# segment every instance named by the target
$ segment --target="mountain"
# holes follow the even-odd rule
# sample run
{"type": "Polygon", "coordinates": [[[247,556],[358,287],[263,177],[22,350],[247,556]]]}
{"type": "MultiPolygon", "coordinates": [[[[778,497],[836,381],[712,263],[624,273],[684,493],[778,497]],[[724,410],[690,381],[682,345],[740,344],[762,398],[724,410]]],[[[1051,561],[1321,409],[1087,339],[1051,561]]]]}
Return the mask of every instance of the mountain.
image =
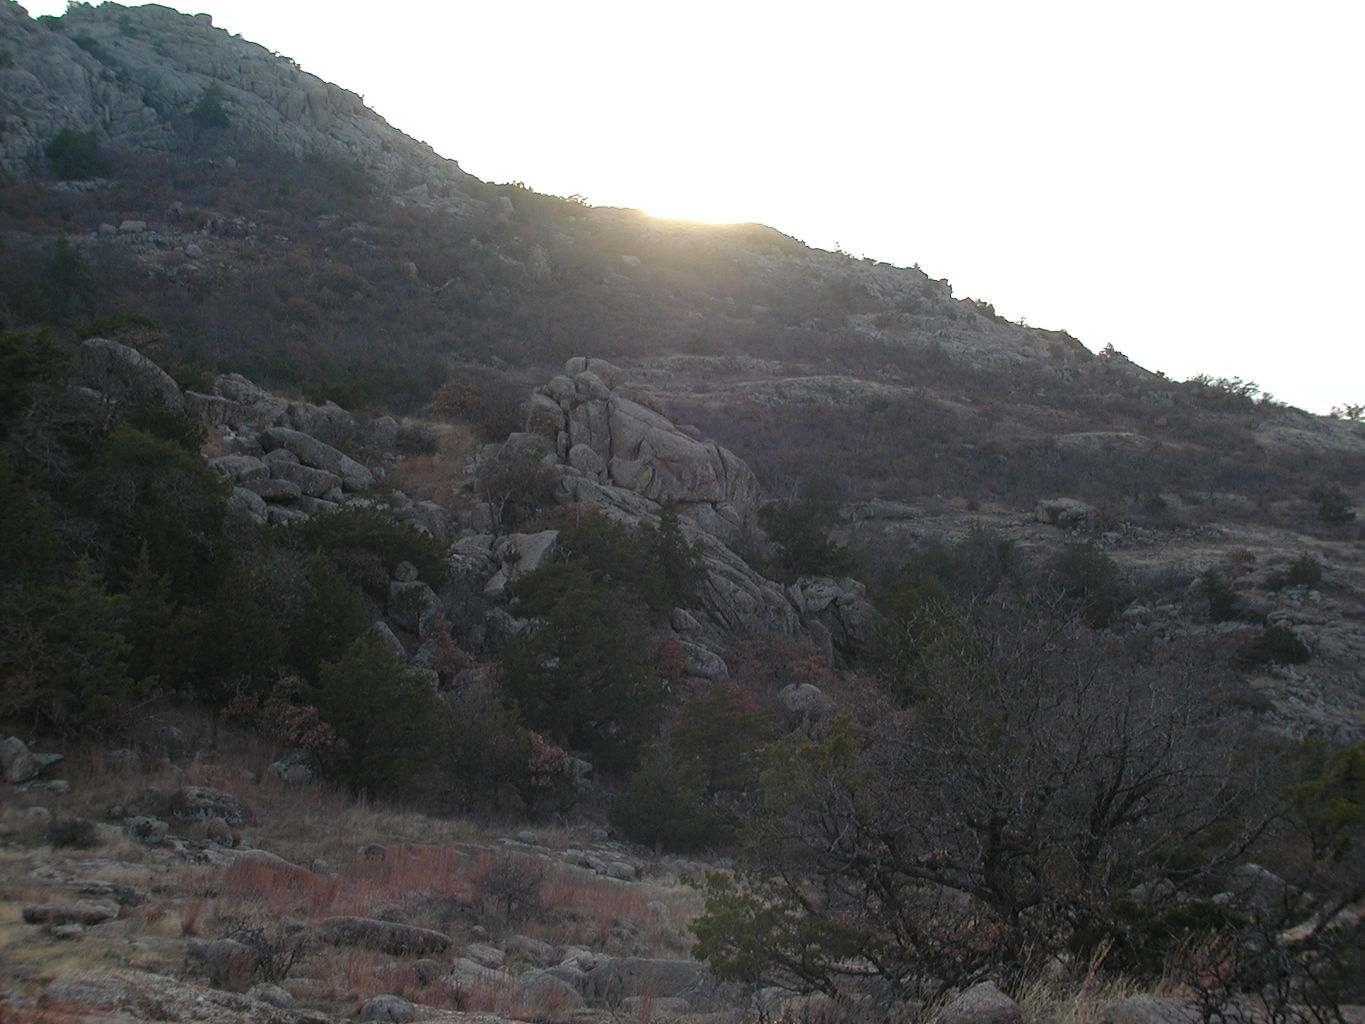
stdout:
{"type": "MultiPolygon", "coordinates": [[[[355,405],[414,411],[447,382],[471,392],[493,438],[517,423],[507,409],[570,358],[585,354],[618,362],[663,413],[736,451],[771,497],[810,494],[844,503],[836,534],[885,566],[933,539],[960,536],[973,520],[1005,531],[1043,556],[1058,544],[1057,530],[1031,525],[1038,501],[1067,497],[1091,507],[1083,528],[1130,571],[1148,580],[1218,569],[1254,589],[1304,552],[1324,561],[1344,603],[1324,620],[1358,616],[1361,582],[1339,531],[1317,518],[1313,488],[1345,488],[1347,504],[1359,499],[1365,427],[1299,412],[1240,380],[1169,381],[1110,350],[1093,354],[1071,335],[1013,324],[921,272],[814,249],[761,224],[715,226],[663,220],[480,181],[389,125],[353,94],[309,75],[287,58],[166,7],[73,4],[64,17],[31,19],[13,0],[3,0],[0,80],[3,288],[11,322],[60,320],[70,328],[123,322],[152,354],[186,379],[235,368],[268,385],[355,405]],[[51,301],[61,238],[92,272],[51,301]]],[[[1365,686],[1354,668],[1347,689],[1365,686]]]]}
{"type": "Polygon", "coordinates": [[[167,8],[72,4],[62,18],[38,18],[0,0],[0,737],[1,1013],[240,1021],[634,1015],[922,1020],[1194,1020],[1234,1001],[1248,1020],[1341,1020],[1341,1002],[1364,998],[1365,563],[1361,559],[1365,424],[1289,409],[1250,382],[1209,377],[1179,383],[1067,335],[1011,323],[919,271],[814,249],[765,225],[693,225],[480,181],[283,57],[167,8]],[[707,873],[661,850],[726,854],[724,873],[707,873]],[[1102,1005],[1160,982],[1175,995],[1102,1005]]]}

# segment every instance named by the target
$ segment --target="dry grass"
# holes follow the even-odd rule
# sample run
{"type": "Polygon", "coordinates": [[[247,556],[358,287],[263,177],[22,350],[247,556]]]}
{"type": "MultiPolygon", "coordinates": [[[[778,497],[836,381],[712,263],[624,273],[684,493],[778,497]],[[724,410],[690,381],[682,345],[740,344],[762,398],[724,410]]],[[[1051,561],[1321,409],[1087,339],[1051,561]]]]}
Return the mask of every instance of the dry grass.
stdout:
{"type": "Polygon", "coordinates": [[[1142,984],[1128,977],[1107,974],[1102,971],[1105,954],[1101,951],[1083,966],[1058,963],[1040,972],[1023,984],[1015,996],[1023,1011],[1024,1019],[1031,1024],[1089,1024],[1099,1018],[1102,1011],[1118,1001],[1151,990],[1151,986],[1142,984]]]}
{"type": "Polygon", "coordinates": [[[448,506],[455,502],[467,481],[463,468],[467,454],[474,441],[468,426],[431,422],[426,424],[435,434],[439,449],[435,454],[407,456],[390,470],[391,483],[417,501],[430,500],[448,506]]]}
{"type": "MultiPolygon", "coordinates": [[[[0,819],[10,826],[0,847],[0,990],[37,996],[53,978],[78,970],[131,968],[180,977],[187,972],[186,943],[191,937],[215,938],[248,928],[275,935],[287,917],[308,925],[338,913],[378,917],[441,930],[460,944],[522,933],[549,943],[658,956],[684,956],[691,942],[685,926],[700,909],[697,892],[649,880],[627,883],[599,876],[560,860],[553,851],[594,847],[587,829],[537,826],[535,848],[509,843],[493,823],[438,819],[362,800],[328,784],[286,786],[267,772],[276,750],[251,738],[226,736],[220,762],[113,762],[99,749],[70,752],[60,774],[72,782],[72,793],[62,797],[24,795],[0,808],[0,819]],[[228,792],[252,812],[241,832],[244,845],[272,852],[283,860],[247,854],[230,862],[189,863],[170,849],[143,847],[113,828],[100,828],[100,845],[89,851],[52,850],[24,809],[40,802],[55,812],[105,821],[105,809],[150,788],[168,792],[187,785],[208,785],[228,792]],[[79,899],[77,878],[118,882],[148,895],[114,921],[88,929],[78,941],[63,941],[20,920],[24,904],[79,899]],[[493,884],[506,875],[534,880],[524,900],[508,904],[493,884]]],[[[386,990],[427,1005],[537,1020],[557,1020],[568,1012],[551,994],[529,995],[519,983],[437,977],[413,961],[360,950],[317,945],[298,962],[284,984],[305,1003],[348,1014],[358,1000],[386,990]]],[[[49,1015],[56,1022],[64,1008],[53,1006],[49,1015]]]]}

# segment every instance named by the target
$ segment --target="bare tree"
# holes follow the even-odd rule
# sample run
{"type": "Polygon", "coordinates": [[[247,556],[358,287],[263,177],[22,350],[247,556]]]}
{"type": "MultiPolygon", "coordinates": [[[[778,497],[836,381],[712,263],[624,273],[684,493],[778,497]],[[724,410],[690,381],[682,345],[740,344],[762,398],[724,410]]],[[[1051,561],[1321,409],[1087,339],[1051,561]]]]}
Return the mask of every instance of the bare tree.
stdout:
{"type": "Polygon", "coordinates": [[[1240,755],[1242,723],[1219,712],[1211,695],[1211,668],[1185,649],[1140,650],[1076,626],[1048,608],[1002,600],[937,632],[917,671],[921,686],[915,704],[860,732],[846,723],[821,744],[790,736],[773,749],[764,781],[766,814],[754,822],[741,882],[718,882],[699,928],[700,950],[719,971],[833,991],[842,977],[871,974],[902,994],[927,994],[992,973],[1020,968],[1111,926],[1112,898],[1142,883],[1170,877],[1180,886],[1242,854],[1267,820],[1253,809],[1260,785],[1240,755]],[[739,927],[751,928],[758,937],[737,936],[739,927]]]}

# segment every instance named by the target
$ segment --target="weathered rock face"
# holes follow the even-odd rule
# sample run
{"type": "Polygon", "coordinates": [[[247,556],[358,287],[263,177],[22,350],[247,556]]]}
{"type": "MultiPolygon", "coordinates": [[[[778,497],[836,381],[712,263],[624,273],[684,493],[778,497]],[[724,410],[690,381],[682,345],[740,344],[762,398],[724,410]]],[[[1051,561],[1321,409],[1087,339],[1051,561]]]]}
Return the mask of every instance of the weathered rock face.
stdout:
{"type": "MultiPolygon", "coordinates": [[[[700,681],[715,681],[728,675],[719,651],[737,636],[772,633],[811,640],[828,653],[857,654],[868,649],[875,613],[861,585],[851,580],[805,579],[788,589],[756,572],[729,546],[751,529],[761,496],[755,475],[735,454],[678,426],[652,406],[651,398],[627,385],[622,370],[602,360],[577,357],[567,361],[564,373],[534,391],[530,402],[526,432],[512,434],[504,444],[484,450],[483,459],[519,458],[540,463],[558,476],[560,498],[566,502],[591,507],[629,527],[657,524],[664,502],[675,505],[687,540],[700,548],[705,573],[685,629],[675,629],[683,641],[685,675],[700,681]]],[[[538,568],[552,554],[556,533],[549,531],[535,535],[512,534],[498,540],[482,534],[457,543],[452,553],[453,577],[487,581],[480,594],[491,601],[503,601],[507,583],[519,574],[538,568]]]]}
{"type": "Polygon", "coordinates": [[[172,977],[130,970],[82,971],[60,976],[50,983],[45,992],[45,999],[58,1005],[77,1005],[93,1011],[86,1019],[136,1021],[147,1020],[146,1007],[157,1007],[156,1016],[163,1020],[194,1021],[198,1024],[295,1024],[300,1018],[296,1011],[279,1009],[264,1001],[246,1000],[240,995],[209,989],[172,977]]]}
{"type": "Polygon", "coordinates": [[[614,1006],[619,1005],[627,998],[645,995],[686,999],[694,1009],[720,1009],[725,1003],[725,988],[709,973],[704,965],[694,961],[655,959],[636,957],[606,958],[586,974],[585,984],[589,998],[614,1006]]]}
{"type": "Polygon", "coordinates": [[[324,919],[316,928],[316,935],[319,940],[333,944],[358,946],[380,950],[395,955],[415,955],[443,952],[453,944],[450,937],[442,933],[406,924],[352,916],[336,916],[324,919]]]}
{"type": "Polygon", "coordinates": [[[976,985],[961,993],[941,1010],[938,1016],[938,1024],[1022,1024],[1023,1014],[1020,1006],[1002,992],[993,982],[987,981],[976,985]]]}
{"type": "Polygon", "coordinates": [[[761,494],[755,475],[741,459],[715,443],[694,438],[645,403],[648,399],[621,384],[622,372],[607,362],[579,357],[568,361],[564,375],[555,378],[532,394],[526,432],[542,437],[569,473],[595,484],[625,489],[657,503],[674,502],[680,506],[680,513],[711,533],[731,539],[751,521],[761,494]]]}
{"type": "Polygon", "coordinates": [[[847,655],[859,655],[868,653],[874,640],[874,632],[877,615],[875,608],[867,598],[865,586],[850,578],[806,577],[787,587],[787,594],[807,628],[826,637],[833,648],[847,655]]]}
{"type": "Polygon", "coordinates": [[[1157,996],[1149,994],[1139,994],[1113,1004],[1100,1013],[1097,1024],[1191,1024],[1201,1018],[1196,1006],[1181,999],[1157,996]]]}
{"type": "Polygon", "coordinates": [[[158,397],[169,411],[180,412],[184,410],[184,397],[173,379],[150,359],[133,349],[118,342],[102,338],[91,338],[82,343],[78,368],[80,376],[113,400],[132,398],[139,401],[158,397]]]}
{"type": "Polygon", "coordinates": [[[45,146],[62,130],[93,134],[103,148],[162,153],[192,143],[201,128],[192,111],[211,96],[227,123],[211,130],[229,138],[250,138],[300,157],[312,152],[353,162],[393,189],[426,190],[412,201],[439,195],[443,206],[456,210],[483,206],[460,187],[472,179],[428,147],[393,129],[355,94],[319,80],[261,46],[214,28],[209,15],[186,16],[162,6],[74,6],[60,19],[31,20],[16,2],[0,0],[0,34],[8,41],[6,66],[0,70],[0,118],[7,128],[0,138],[0,173],[20,180],[46,168],[45,146]]]}
{"type": "Polygon", "coordinates": [[[10,737],[0,742],[0,780],[9,783],[24,783],[37,776],[40,770],[40,764],[22,741],[16,737],[10,737]]]}
{"type": "Polygon", "coordinates": [[[50,904],[31,905],[23,909],[22,916],[25,923],[54,925],[73,924],[92,926],[114,919],[118,916],[119,908],[117,904],[107,901],[81,900],[72,905],[50,904]]]}
{"type": "Polygon", "coordinates": [[[350,489],[360,489],[374,484],[374,475],[368,468],[331,446],[303,432],[282,427],[272,427],[261,433],[260,442],[268,452],[278,449],[285,449],[295,455],[303,465],[332,474],[341,480],[350,489]]]}

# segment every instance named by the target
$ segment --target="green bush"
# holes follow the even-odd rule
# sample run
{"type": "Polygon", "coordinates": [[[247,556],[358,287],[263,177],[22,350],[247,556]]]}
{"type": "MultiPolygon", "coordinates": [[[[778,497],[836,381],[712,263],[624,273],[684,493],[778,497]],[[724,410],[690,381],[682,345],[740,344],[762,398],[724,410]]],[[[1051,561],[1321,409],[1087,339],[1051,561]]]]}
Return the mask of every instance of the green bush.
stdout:
{"type": "Polygon", "coordinates": [[[91,849],[100,842],[93,825],[88,819],[72,816],[61,816],[54,819],[46,829],[45,838],[50,845],[59,849],[91,849]]]}
{"type": "Polygon", "coordinates": [[[1123,604],[1118,567],[1109,556],[1088,542],[1068,544],[1052,561],[1050,568],[1064,595],[1074,603],[1083,620],[1094,629],[1103,628],[1113,621],[1123,604]]]}
{"type": "MultiPolygon", "coordinates": [[[[305,549],[320,550],[328,554],[343,572],[355,562],[346,555],[363,554],[377,559],[390,574],[402,560],[410,562],[418,569],[419,578],[436,587],[443,581],[445,548],[440,542],[413,526],[398,521],[382,510],[362,508],[345,508],[313,517],[288,528],[287,535],[305,549]]],[[[387,577],[381,581],[356,578],[352,573],[352,581],[368,587],[376,599],[383,600],[388,594],[374,592],[374,587],[382,584],[387,590],[387,577]]]]}
{"type": "Polygon", "coordinates": [[[937,579],[954,599],[968,603],[976,602],[994,593],[1002,582],[1013,577],[1016,571],[1016,553],[1013,541],[978,523],[973,523],[965,536],[954,544],[931,543],[907,560],[906,567],[912,571],[937,579]]]}
{"type": "Polygon", "coordinates": [[[22,716],[58,731],[100,733],[114,730],[131,704],[148,690],[146,682],[135,677],[130,670],[129,611],[128,598],[110,592],[90,562],[80,562],[69,578],[29,595],[28,630],[13,639],[0,654],[5,686],[0,692],[0,716],[22,716]]]}
{"type": "Polygon", "coordinates": [[[654,747],[630,780],[626,790],[610,807],[610,822],[632,840],[680,852],[722,848],[734,842],[745,806],[754,803],[762,746],[775,735],[773,717],[734,684],[714,685],[709,692],[684,704],[662,743],[654,747]]]}
{"type": "Polygon", "coordinates": [[[1343,525],[1356,519],[1356,513],[1350,506],[1349,498],[1341,488],[1334,485],[1320,485],[1311,489],[1309,497],[1317,506],[1318,518],[1332,525],[1343,525]]]}
{"type": "Polygon", "coordinates": [[[32,493],[29,480],[11,466],[8,453],[0,449],[0,577],[7,585],[20,583],[31,574],[36,574],[47,568],[57,553],[57,540],[52,529],[51,514],[47,504],[32,493]]]}
{"type": "Polygon", "coordinates": [[[625,791],[611,803],[608,814],[610,823],[631,841],[684,854],[724,845],[733,839],[733,827],[714,806],[704,799],[699,779],[678,765],[669,747],[659,746],[651,751],[630,779],[625,791]]]}
{"type": "Polygon", "coordinates": [[[775,578],[784,583],[792,583],[802,576],[848,576],[856,570],[856,561],[845,548],[829,539],[827,533],[832,521],[831,506],[826,502],[814,500],[792,500],[769,503],[759,510],[759,522],[778,550],[777,556],[771,568],[775,578]]]}
{"type": "Polygon", "coordinates": [[[1244,613],[1240,599],[1236,593],[1214,570],[1210,569],[1201,575],[1198,582],[1198,592],[1207,602],[1208,616],[1212,622],[1224,622],[1240,619],[1244,613]]]}
{"type": "Polygon", "coordinates": [[[666,694],[664,683],[651,671],[647,657],[648,636],[639,609],[627,595],[605,584],[582,565],[547,566],[518,580],[513,589],[518,611],[536,617],[532,627],[512,639],[500,653],[507,688],[528,726],[553,737],[559,744],[590,752],[601,768],[618,771],[632,767],[639,747],[652,734],[660,718],[666,694]]]}
{"type": "Polygon", "coordinates": [[[102,151],[93,132],[78,132],[71,129],[62,129],[47,144],[44,151],[57,175],[64,180],[84,180],[109,174],[110,169],[109,160],[102,151]]]}
{"type": "Polygon", "coordinates": [[[210,85],[190,112],[190,117],[198,130],[225,129],[230,126],[230,121],[222,103],[222,89],[215,83],[210,85]]]}
{"type": "Polygon", "coordinates": [[[941,653],[956,648],[963,639],[959,613],[942,581],[907,562],[888,586],[876,595],[876,604],[881,616],[878,626],[877,645],[878,672],[889,692],[901,703],[908,706],[921,699],[941,653]]]}
{"type": "Polygon", "coordinates": [[[1289,586],[1315,587],[1320,583],[1323,577],[1322,565],[1316,558],[1308,554],[1303,554],[1294,560],[1291,564],[1285,579],[1289,586]]]}
{"type": "Polygon", "coordinates": [[[543,510],[556,505],[558,479],[552,471],[527,452],[503,450],[482,464],[477,469],[475,485],[477,493],[485,499],[495,524],[501,530],[515,530],[527,525],[543,510]]]}
{"type": "Polygon", "coordinates": [[[1107,965],[1128,971],[1140,977],[1159,978],[1169,959],[1179,951],[1245,925],[1245,919],[1208,899],[1197,899],[1174,906],[1155,907],[1124,893],[1110,902],[1107,914],[1073,936],[1071,953],[1089,957],[1101,949],[1108,949],[1107,965]]]}
{"type": "Polygon", "coordinates": [[[89,316],[95,305],[97,283],[88,263],[77,249],[64,239],[59,239],[50,258],[38,273],[18,289],[13,304],[14,313],[19,318],[34,323],[65,325],[76,319],[89,316]]]}
{"type": "Polygon", "coordinates": [[[80,483],[86,509],[98,517],[111,558],[107,562],[116,578],[132,570],[145,546],[155,569],[170,576],[175,598],[195,603],[215,591],[230,556],[224,532],[226,485],[210,470],[196,452],[187,451],[185,447],[125,424],[114,430],[100,448],[92,466],[83,474],[80,483]]]}
{"type": "Polygon", "coordinates": [[[345,650],[370,624],[362,597],[336,570],[330,559],[316,555],[306,566],[303,605],[288,634],[288,661],[304,677],[315,678],[321,665],[338,651],[345,650]]]}
{"type": "Polygon", "coordinates": [[[55,380],[65,365],[66,359],[51,342],[46,333],[32,334],[8,331],[0,321],[0,439],[4,436],[11,421],[28,407],[32,401],[31,394],[34,387],[55,380]]]}
{"type": "Polygon", "coordinates": [[[1299,664],[1308,662],[1312,657],[1312,652],[1293,630],[1282,624],[1264,626],[1256,637],[1243,646],[1239,652],[1239,660],[1248,665],[1258,665],[1270,663],[1283,664],[1299,664]]]}
{"type": "Polygon", "coordinates": [[[396,789],[436,757],[443,707],[425,677],[406,670],[376,635],[367,631],[355,639],[335,661],[323,663],[316,686],[305,686],[302,695],[316,706],[320,715],[346,745],[329,767],[330,773],[357,791],[373,793],[396,789]]]}
{"type": "Polygon", "coordinates": [[[169,442],[197,456],[207,440],[207,430],[203,425],[181,414],[167,409],[163,398],[158,392],[152,399],[140,402],[129,411],[126,422],[131,426],[152,436],[169,442]]]}

